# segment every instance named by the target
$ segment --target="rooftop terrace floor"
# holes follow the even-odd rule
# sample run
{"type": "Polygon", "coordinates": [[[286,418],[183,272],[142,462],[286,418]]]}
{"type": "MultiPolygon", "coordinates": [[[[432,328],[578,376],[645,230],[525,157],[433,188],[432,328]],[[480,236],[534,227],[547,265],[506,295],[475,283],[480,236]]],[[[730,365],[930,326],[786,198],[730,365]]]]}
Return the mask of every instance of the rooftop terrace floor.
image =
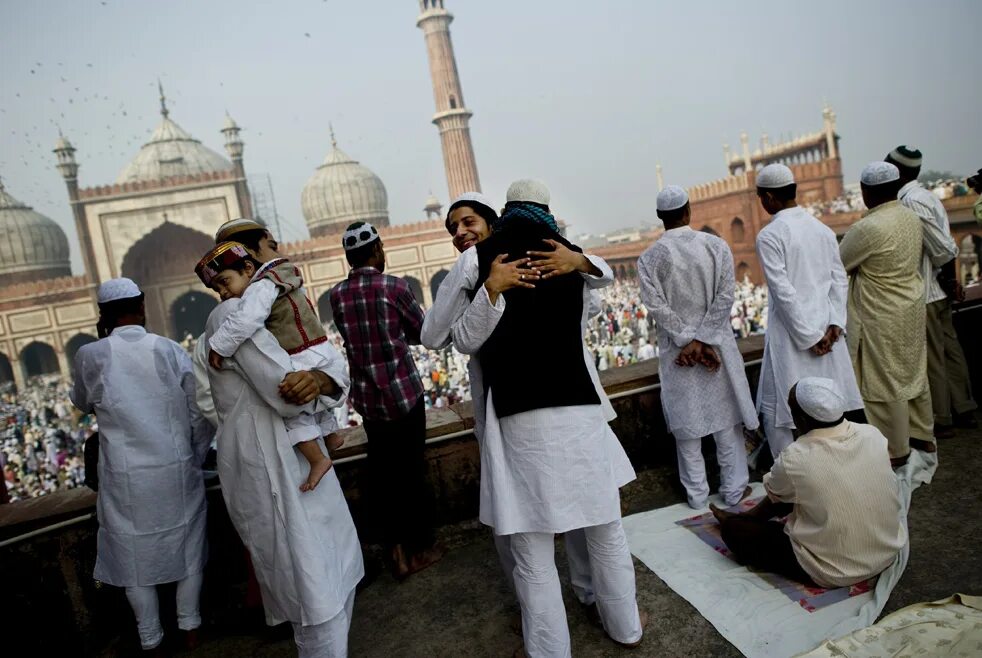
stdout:
{"type": "MultiPolygon", "coordinates": [[[[442,562],[400,584],[383,571],[357,595],[350,637],[350,655],[391,658],[399,656],[511,656],[522,640],[513,629],[519,610],[504,581],[488,530],[475,521],[441,529],[441,537],[449,549],[442,562]]],[[[982,430],[960,431],[955,438],[940,442],[940,466],[933,483],[914,491],[909,523],[912,541],[910,562],[884,610],[885,614],[914,603],[939,599],[955,593],[982,594],[982,558],[978,544],[982,533],[982,430]]],[[[696,610],[635,559],[640,606],[651,616],[643,645],[632,653],[615,646],[587,619],[569,588],[562,542],[557,542],[557,559],[563,584],[574,656],[741,656],[696,610]]],[[[187,654],[202,658],[224,656],[294,656],[295,651],[288,628],[267,629],[260,623],[243,621],[240,629],[216,624],[202,629],[200,648],[187,654]]],[[[676,474],[665,467],[645,471],[622,491],[627,515],[683,501],[675,483],[676,474]]],[[[124,636],[106,655],[126,655],[135,647],[135,632],[124,636]]]]}

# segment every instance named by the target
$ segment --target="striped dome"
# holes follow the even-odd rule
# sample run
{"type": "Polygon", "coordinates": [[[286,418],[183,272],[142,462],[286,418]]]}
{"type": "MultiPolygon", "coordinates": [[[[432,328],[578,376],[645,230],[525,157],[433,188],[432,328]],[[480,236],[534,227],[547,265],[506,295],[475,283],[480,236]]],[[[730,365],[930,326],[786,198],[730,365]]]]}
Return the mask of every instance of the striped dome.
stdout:
{"type": "Polygon", "coordinates": [[[370,170],[352,159],[338,148],[336,144],[332,144],[332,150],[304,186],[301,202],[303,215],[312,236],[342,232],[351,222],[366,221],[379,228],[389,225],[386,189],[380,178],[370,170]]]}
{"type": "Polygon", "coordinates": [[[66,235],[56,222],[32,209],[7,193],[0,181],[0,286],[70,275],[69,245],[66,235]]]}

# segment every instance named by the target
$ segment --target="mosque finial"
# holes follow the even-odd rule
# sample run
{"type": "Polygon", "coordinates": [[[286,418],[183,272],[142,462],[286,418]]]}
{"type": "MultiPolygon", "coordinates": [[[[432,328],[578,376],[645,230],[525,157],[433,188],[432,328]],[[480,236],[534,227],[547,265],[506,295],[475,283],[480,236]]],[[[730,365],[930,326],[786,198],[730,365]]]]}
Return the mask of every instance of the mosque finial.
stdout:
{"type": "Polygon", "coordinates": [[[158,88],[159,92],[161,109],[160,108],[161,114],[164,118],[167,118],[169,114],[166,104],[166,99],[164,91],[162,85],[161,81],[158,77],[158,88]]]}
{"type": "Polygon", "coordinates": [[[335,135],[333,128],[333,124],[329,121],[329,129],[332,147],[337,149],[337,143],[335,135]]]}

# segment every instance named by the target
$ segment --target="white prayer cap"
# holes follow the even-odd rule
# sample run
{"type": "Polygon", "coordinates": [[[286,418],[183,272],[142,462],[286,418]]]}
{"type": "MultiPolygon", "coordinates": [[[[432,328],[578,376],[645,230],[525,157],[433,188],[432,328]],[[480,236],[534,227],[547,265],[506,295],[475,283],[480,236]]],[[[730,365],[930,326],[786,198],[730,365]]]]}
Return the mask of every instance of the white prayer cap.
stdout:
{"type": "Polygon", "coordinates": [[[142,293],[136,283],[130,279],[125,277],[107,280],[100,285],[97,292],[97,303],[102,304],[128,298],[139,297],[142,293]]]}
{"type": "Polygon", "coordinates": [[[376,228],[367,222],[356,222],[348,226],[342,237],[342,245],[345,251],[350,251],[368,244],[380,238],[376,228]]]}
{"type": "Polygon", "coordinates": [[[531,179],[520,179],[512,183],[509,187],[506,194],[506,202],[530,202],[548,206],[550,201],[550,193],[546,185],[542,181],[531,179]]]}
{"type": "Polygon", "coordinates": [[[790,168],[785,165],[778,163],[775,163],[764,166],[757,174],[756,179],[756,187],[766,189],[774,189],[786,187],[795,183],[794,175],[790,168]]]}
{"type": "Polygon", "coordinates": [[[237,218],[226,222],[219,227],[215,237],[216,244],[222,242],[226,241],[236,234],[244,231],[255,230],[266,230],[265,226],[255,220],[246,218],[237,218]]]}
{"type": "Polygon", "coordinates": [[[683,207],[690,201],[687,192],[682,187],[674,185],[669,185],[657,194],[656,201],[656,211],[672,211],[683,207]]]}
{"type": "Polygon", "coordinates": [[[898,168],[893,164],[881,161],[877,161],[869,164],[863,169],[860,178],[862,185],[869,186],[875,186],[899,180],[900,176],[898,168]]]}
{"type": "Polygon", "coordinates": [[[795,397],[799,406],[809,417],[822,422],[832,422],[841,418],[845,411],[845,402],[835,382],[829,378],[808,377],[798,380],[795,389],[795,397]]]}
{"type": "Polygon", "coordinates": [[[477,204],[486,207],[496,214],[497,213],[491,199],[479,192],[469,192],[465,192],[458,196],[449,206],[448,215],[457,207],[461,205],[468,205],[477,204]]]}

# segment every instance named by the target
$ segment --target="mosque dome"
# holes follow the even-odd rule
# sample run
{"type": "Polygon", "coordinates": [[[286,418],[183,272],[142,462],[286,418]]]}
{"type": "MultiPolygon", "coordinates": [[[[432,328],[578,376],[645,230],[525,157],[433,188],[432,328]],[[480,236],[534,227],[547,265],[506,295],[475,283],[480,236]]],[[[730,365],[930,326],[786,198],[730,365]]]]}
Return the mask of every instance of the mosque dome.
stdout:
{"type": "Polygon", "coordinates": [[[312,236],[324,235],[343,231],[346,226],[355,221],[366,221],[378,227],[384,227],[389,225],[386,189],[380,178],[370,170],[351,158],[338,148],[332,136],[332,150],[304,186],[301,199],[303,215],[312,236]]]}
{"type": "Polygon", "coordinates": [[[52,220],[11,196],[0,181],[0,285],[8,285],[23,282],[71,275],[69,257],[69,243],[63,230],[52,220]]]}
{"type": "Polygon", "coordinates": [[[143,181],[152,181],[175,176],[194,175],[210,172],[231,170],[233,166],[231,162],[221,155],[203,145],[168,117],[169,113],[161,95],[161,109],[162,119],[154,131],[149,142],[143,145],[134,159],[117,176],[116,183],[123,183],[143,181]]]}

